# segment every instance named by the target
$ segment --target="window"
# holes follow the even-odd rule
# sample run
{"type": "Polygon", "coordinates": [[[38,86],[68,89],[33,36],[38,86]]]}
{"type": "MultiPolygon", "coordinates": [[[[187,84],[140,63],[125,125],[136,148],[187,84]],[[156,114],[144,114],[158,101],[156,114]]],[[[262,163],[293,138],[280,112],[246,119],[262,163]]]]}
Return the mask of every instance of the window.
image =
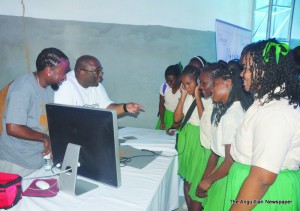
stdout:
{"type": "MultiPolygon", "coordinates": [[[[278,41],[288,43],[290,44],[292,32],[292,28],[296,25],[293,18],[294,14],[295,1],[300,4],[300,0],[254,0],[253,13],[252,36],[252,42],[254,42],[265,39],[272,38],[276,38],[278,41]]],[[[296,39],[300,39],[300,37],[296,37],[296,39]]]]}

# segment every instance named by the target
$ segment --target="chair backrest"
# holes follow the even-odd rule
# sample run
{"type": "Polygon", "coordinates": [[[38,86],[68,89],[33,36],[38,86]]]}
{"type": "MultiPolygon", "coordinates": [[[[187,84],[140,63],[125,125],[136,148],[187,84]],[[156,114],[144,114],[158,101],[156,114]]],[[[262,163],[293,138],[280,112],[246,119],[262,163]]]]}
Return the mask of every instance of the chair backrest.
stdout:
{"type": "Polygon", "coordinates": [[[6,98],[9,87],[10,86],[12,82],[10,83],[3,88],[0,92],[0,134],[2,134],[3,127],[2,122],[3,117],[5,110],[6,102],[6,98]]]}

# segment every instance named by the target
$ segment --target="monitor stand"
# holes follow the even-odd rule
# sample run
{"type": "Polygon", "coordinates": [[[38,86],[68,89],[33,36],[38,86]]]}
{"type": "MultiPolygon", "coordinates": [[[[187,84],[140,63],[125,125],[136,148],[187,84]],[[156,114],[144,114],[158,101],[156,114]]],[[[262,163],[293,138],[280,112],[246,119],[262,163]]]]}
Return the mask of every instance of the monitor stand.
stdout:
{"type": "Polygon", "coordinates": [[[81,179],[77,179],[78,162],[79,160],[80,148],[81,146],[75,144],[69,143],[67,147],[62,166],[61,170],[66,172],[61,173],[59,177],[59,180],[60,190],[72,195],[80,195],[84,193],[94,189],[98,187],[99,186],[95,184],[81,179]],[[69,171],[65,171],[69,169],[72,169],[69,171]]]}

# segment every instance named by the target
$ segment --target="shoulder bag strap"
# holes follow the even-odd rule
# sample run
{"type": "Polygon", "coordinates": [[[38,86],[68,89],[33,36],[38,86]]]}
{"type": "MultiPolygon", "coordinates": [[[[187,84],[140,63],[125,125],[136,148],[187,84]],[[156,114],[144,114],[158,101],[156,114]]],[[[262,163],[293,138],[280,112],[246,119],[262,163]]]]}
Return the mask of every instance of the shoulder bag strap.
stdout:
{"type": "Polygon", "coordinates": [[[190,118],[196,106],[196,100],[195,98],[188,110],[186,115],[185,116],[183,121],[179,129],[180,132],[190,118]]]}

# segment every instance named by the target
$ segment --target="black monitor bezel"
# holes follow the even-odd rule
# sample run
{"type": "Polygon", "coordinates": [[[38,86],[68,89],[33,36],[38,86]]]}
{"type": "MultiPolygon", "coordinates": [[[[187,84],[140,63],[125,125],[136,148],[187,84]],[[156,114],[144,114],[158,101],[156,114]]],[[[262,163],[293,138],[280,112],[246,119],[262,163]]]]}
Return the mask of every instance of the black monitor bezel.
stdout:
{"type": "Polygon", "coordinates": [[[46,107],[47,118],[53,156],[54,166],[58,163],[62,163],[64,155],[62,155],[62,151],[65,151],[68,143],[76,144],[81,146],[80,154],[79,158],[80,166],[78,169],[78,174],[89,179],[115,187],[119,187],[121,184],[119,152],[118,130],[117,121],[117,115],[115,110],[90,108],[57,104],[47,104],[46,107]],[[109,145],[109,150],[103,150],[103,143],[99,143],[99,139],[95,140],[94,136],[100,136],[99,131],[103,130],[109,133],[109,139],[114,139],[105,144],[109,145]],[[74,134],[83,133],[80,128],[86,131],[86,136],[81,134],[89,142],[77,139],[74,134]],[[103,121],[99,116],[105,118],[109,125],[104,125],[103,121]],[[102,173],[104,169],[102,169],[100,173],[101,165],[106,165],[106,172],[102,173]],[[76,124],[72,126],[74,131],[70,131],[70,124],[76,124]],[[66,140],[65,136],[72,136],[73,138],[66,140]],[[107,161],[107,157],[114,160],[107,161]],[[110,167],[107,166],[107,162],[110,162],[110,167]],[[91,142],[96,145],[91,146],[91,142]],[[102,156],[107,152],[107,156],[102,156]],[[58,130],[60,134],[57,134],[58,130]],[[104,129],[103,127],[108,127],[104,129]]]}

